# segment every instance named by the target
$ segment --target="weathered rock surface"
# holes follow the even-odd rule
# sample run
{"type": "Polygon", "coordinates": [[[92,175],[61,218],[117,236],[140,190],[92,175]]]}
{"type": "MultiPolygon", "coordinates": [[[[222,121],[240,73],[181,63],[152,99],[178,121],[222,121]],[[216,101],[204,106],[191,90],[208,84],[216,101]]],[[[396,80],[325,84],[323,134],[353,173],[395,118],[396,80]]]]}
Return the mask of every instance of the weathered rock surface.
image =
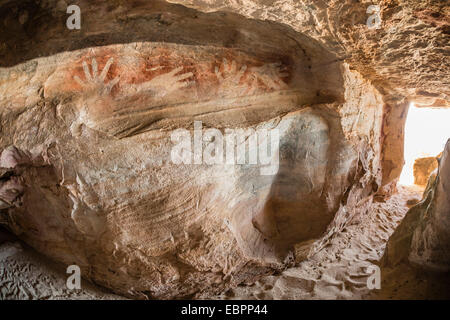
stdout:
{"type": "Polygon", "coordinates": [[[367,30],[365,5],[348,1],[318,2],[248,1],[249,8],[233,2],[179,1],[196,9],[157,1],[119,1],[79,2],[83,17],[81,31],[66,29],[65,1],[30,1],[0,1],[0,21],[5,25],[0,37],[0,222],[33,248],[64,265],[79,264],[85,278],[126,296],[140,298],[180,298],[223,291],[240,283],[251,283],[260,277],[316,254],[349,224],[364,221],[375,194],[390,194],[403,165],[403,127],[410,98],[425,104],[447,103],[449,93],[448,68],[444,61],[448,43],[447,8],[439,2],[427,7],[406,0],[398,10],[393,1],[382,1],[383,29],[367,30]],[[429,45],[416,35],[418,31],[431,39],[429,45]],[[232,12],[209,12],[221,8],[232,12]]]}
{"type": "Polygon", "coordinates": [[[420,158],[415,160],[413,168],[414,182],[414,184],[425,187],[427,184],[430,176],[433,171],[437,169],[438,165],[438,161],[436,157],[427,157],[423,158],[420,158]]]}
{"type": "Polygon", "coordinates": [[[250,18],[280,22],[290,26],[295,30],[316,39],[328,49],[347,61],[366,78],[371,80],[383,95],[397,97],[406,97],[420,106],[449,106],[450,89],[448,60],[450,37],[450,7],[447,0],[383,0],[374,2],[370,0],[355,1],[351,0],[245,0],[241,1],[227,0],[216,1],[204,0],[170,0],[170,2],[182,4],[204,12],[223,11],[238,13],[250,18]],[[369,5],[380,5],[380,28],[368,28],[367,23],[370,16],[367,12],[369,5]]]}
{"type": "Polygon", "coordinates": [[[447,62],[450,50],[450,7],[447,0],[428,0],[424,1],[406,0],[383,0],[374,2],[370,0],[355,1],[351,0],[334,0],[330,1],[318,0],[245,0],[241,1],[227,0],[216,1],[206,0],[168,0],[205,12],[223,11],[237,13],[249,18],[280,22],[318,41],[331,52],[335,53],[338,58],[347,62],[373,84],[384,97],[385,104],[382,141],[382,163],[383,173],[382,186],[378,192],[382,198],[393,193],[404,163],[403,154],[404,125],[408,109],[409,102],[413,101],[416,106],[431,107],[431,106],[446,107],[450,106],[450,67],[447,62]],[[371,16],[367,11],[371,5],[379,5],[380,28],[369,28],[367,23],[371,16]]]}
{"type": "MultiPolygon", "coordinates": [[[[80,265],[84,277],[127,296],[146,298],[186,297],[203,290],[218,290],[244,282],[251,282],[263,274],[283,268],[294,260],[294,247],[302,247],[302,257],[318,250],[355,215],[365,213],[381,183],[380,146],[383,117],[383,100],[378,91],[357,72],[337,60],[318,43],[281,25],[251,21],[229,14],[203,14],[177,6],[158,3],[154,5],[141,4],[130,11],[101,5],[91,12],[97,19],[86,14],[85,25],[105,30],[109,42],[128,25],[111,17],[132,17],[135,33],[147,40],[130,43],[105,45],[92,48],[87,33],[77,46],[90,48],[59,53],[53,52],[1,70],[1,118],[2,222],[22,239],[42,253],[62,263],[80,265]],[[231,143],[236,153],[244,146],[244,162],[224,163],[228,129],[243,129],[259,133],[231,143]],[[279,141],[270,140],[271,156],[263,163],[269,138],[260,132],[279,133],[279,141]],[[185,162],[174,164],[173,153],[176,145],[185,162]],[[203,139],[196,136],[194,121],[202,121],[203,139]],[[177,129],[184,142],[176,144],[172,133],[177,129]],[[195,146],[199,140],[201,148],[199,165],[195,146]],[[203,25],[210,27],[207,33],[198,30],[203,25]],[[251,163],[256,153],[258,162],[251,163]],[[171,43],[156,41],[170,39],[171,43]]],[[[63,50],[67,41],[62,34],[40,49],[63,50]]],[[[7,55],[4,63],[18,58],[13,52],[7,55]]],[[[38,52],[36,48],[25,54],[30,58],[38,52]]],[[[25,47],[44,35],[37,34],[25,47]]]]}
{"type": "Polygon", "coordinates": [[[384,265],[391,266],[401,263],[410,263],[423,269],[434,271],[447,272],[450,270],[450,202],[448,190],[448,186],[450,182],[450,140],[449,140],[439,161],[439,168],[437,174],[432,175],[429,181],[421,202],[415,206],[411,208],[398,228],[390,239],[388,243],[383,261],[384,265]]]}
{"type": "Polygon", "coordinates": [[[29,300],[44,299],[42,300],[79,299],[85,300],[92,299],[122,299],[121,297],[104,291],[82,279],[81,282],[81,289],[68,289],[66,285],[66,280],[67,276],[65,268],[48,259],[37,253],[32,249],[23,245],[18,242],[2,242],[0,236],[0,300],[29,300]]]}

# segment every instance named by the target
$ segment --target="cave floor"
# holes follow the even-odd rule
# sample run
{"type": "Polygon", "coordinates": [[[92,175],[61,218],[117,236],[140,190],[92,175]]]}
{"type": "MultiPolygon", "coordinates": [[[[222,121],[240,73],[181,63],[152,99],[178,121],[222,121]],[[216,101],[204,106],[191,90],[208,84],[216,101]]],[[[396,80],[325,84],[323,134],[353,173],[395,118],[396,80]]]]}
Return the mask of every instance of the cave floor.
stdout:
{"type": "Polygon", "coordinates": [[[228,299],[437,299],[444,299],[449,297],[448,293],[450,286],[449,276],[428,274],[405,265],[401,265],[392,270],[386,269],[381,270],[381,288],[370,290],[367,285],[368,278],[375,273],[375,265],[383,255],[386,244],[390,236],[406,214],[410,206],[421,199],[421,189],[414,187],[399,186],[398,192],[385,202],[374,202],[371,211],[360,220],[350,225],[339,234],[334,237],[330,244],[317,254],[308,260],[301,262],[298,266],[290,268],[278,275],[267,276],[251,286],[240,286],[227,292],[215,298],[228,299]]]}
{"type": "MultiPolygon", "coordinates": [[[[421,196],[420,190],[401,186],[398,192],[385,202],[374,202],[371,211],[360,220],[356,221],[334,237],[330,243],[319,253],[307,260],[278,274],[264,277],[252,285],[242,285],[216,296],[196,295],[197,299],[410,299],[449,298],[450,279],[448,275],[433,275],[417,271],[409,266],[400,266],[393,269],[383,269],[381,276],[381,289],[369,289],[367,285],[368,278],[374,273],[376,263],[381,259],[387,240],[406,213],[409,205],[419,200],[421,196]]],[[[17,240],[8,239],[0,247],[0,299],[121,299],[122,297],[109,293],[103,289],[83,280],[81,290],[67,290],[65,284],[66,275],[61,266],[56,266],[50,261],[17,240]]]]}

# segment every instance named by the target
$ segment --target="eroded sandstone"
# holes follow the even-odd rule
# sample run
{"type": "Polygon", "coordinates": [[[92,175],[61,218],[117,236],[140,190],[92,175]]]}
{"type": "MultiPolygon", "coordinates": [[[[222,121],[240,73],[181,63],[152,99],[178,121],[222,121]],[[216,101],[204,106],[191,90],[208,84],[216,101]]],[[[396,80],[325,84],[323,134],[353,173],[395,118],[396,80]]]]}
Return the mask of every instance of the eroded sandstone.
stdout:
{"type": "Polygon", "coordinates": [[[448,196],[448,185],[450,177],[449,173],[450,153],[450,141],[448,141],[442,155],[439,160],[439,167],[437,173],[433,174],[429,180],[421,202],[415,206],[411,208],[398,228],[389,240],[383,262],[387,266],[394,266],[400,263],[410,263],[423,269],[427,270],[443,272],[448,272],[450,264],[449,253],[450,238],[448,230],[448,226],[450,214],[450,204],[448,196]]]}
{"type": "MultiPolygon", "coordinates": [[[[411,98],[423,105],[447,104],[449,93],[445,55],[448,25],[445,21],[448,9],[439,3],[428,6],[409,1],[381,2],[383,23],[381,31],[366,28],[366,4],[347,1],[317,2],[248,1],[251,7],[237,6],[235,2],[177,1],[193,8],[156,1],[78,2],[83,11],[83,29],[71,32],[65,26],[64,3],[25,1],[17,7],[12,0],[1,4],[0,15],[5,25],[0,48],[0,222],[31,247],[64,265],[79,264],[84,278],[132,298],[187,298],[214,294],[297,264],[322,251],[346,226],[374,220],[370,217],[373,198],[382,199],[393,194],[403,163],[404,124],[411,98]],[[429,48],[414,33],[428,34],[432,40],[429,48]],[[244,133],[240,136],[228,141],[230,131],[244,133]],[[231,149],[236,150],[229,163],[225,153],[231,149]],[[175,162],[173,156],[176,147],[181,157],[175,162]],[[212,12],[219,9],[233,12],[212,12]]],[[[435,252],[426,245],[436,240],[427,225],[415,237],[417,261],[435,259],[435,252]]],[[[436,191],[438,204],[445,202],[444,191],[436,191]]]]}
{"type": "Polygon", "coordinates": [[[438,166],[438,162],[436,157],[427,157],[423,158],[419,158],[415,160],[413,168],[414,180],[414,184],[425,187],[426,186],[430,176],[434,170],[436,170],[438,166]]]}
{"type": "MultiPolygon", "coordinates": [[[[39,251],[58,261],[81,266],[84,277],[127,296],[155,298],[186,297],[200,291],[218,290],[244,282],[252,282],[260,276],[283,268],[295,261],[294,246],[303,247],[302,259],[318,250],[357,213],[364,214],[381,183],[380,144],[383,116],[383,99],[377,90],[357,72],[337,60],[319,44],[283,26],[240,21],[237,16],[213,15],[220,18],[214,23],[221,32],[212,39],[204,39],[204,45],[186,43],[196,38],[195,29],[182,30],[174,24],[169,29],[180,34],[170,43],[147,41],[108,45],[53,54],[2,69],[1,101],[2,105],[2,221],[16,234],[39,251]],[[227,129],[260,130],[278,130],[279,140],[275,172],[261,175],[264,164],[183,163],[175,165],[171,158],[173,130],[182,129],[194,136],[194,121],[201,121],[203,128],[225,133],[227,129]],[[229,32],[238,32],[246,37],[234,39],[231,47],[224,45],[229,32]],[[264,29],[273,27],[270,40],[264,36],[264,29]],[[252,48],[248,47],[248,39],[253,39],[252,48]]],[[[162,19],[156,14],[164,8],[164,17],[181,15],[181,8],[160,4],[156,7],[143,5],[134,13],[162,19]]],[[[188,23],[200,25],[211,20],[209,15],[183,11],[188,23]]],[[[239,143],[246,147],[246,157],[264,145],[259,136],[255,145],[250,135],[239,143]]],[[[211,141],[203,139],[204,149],[211,150],[211,141]]]]}

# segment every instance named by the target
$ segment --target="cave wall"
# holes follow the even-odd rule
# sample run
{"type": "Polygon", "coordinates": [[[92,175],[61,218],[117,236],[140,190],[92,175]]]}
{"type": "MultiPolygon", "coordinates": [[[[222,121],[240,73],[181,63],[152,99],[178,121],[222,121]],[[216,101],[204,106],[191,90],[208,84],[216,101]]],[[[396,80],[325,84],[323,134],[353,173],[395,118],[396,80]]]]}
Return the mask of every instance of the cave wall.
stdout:
{"type": "MultiPolygon", "coordinates": [[[[32,247],[59,262],[80,265],[83,277],[126,296],[140,298],[186,298],[205,291],[217,292],[240,283],[249,283],[317,253],[350,222],[355,223],[368,214],[374,196],[389,196],[393,192],[403,164],[404,125],[410,100],[429,106],[447,104],[449,92],[448,67],[444,62],[448,36],[447,9],[442,2],[381,1],[383,28],[374,30],[366,28],[368,2],[338,1],[245,1],[245,5],[232,1],[174,1],[192,8],[160,1],[78,1],[83,14],[82,30],[67,30],[64,1],[0,1],[0,20],[4,21],[0,49],[0,222],[32,247]],[[246,132],[278,132],[280,138],[271,147],[272,157],[268,163],[215,163],[219,145],[227,146],[226,133],[231,129],[246,132]],[[174,131],[187,138],[179,151],[193,162],[173,163],[174,131]],[[196,120],[210,138],[200,138],[203,161],[197,165],[191,143],[196,142],[196,120]],[[417,36],[419,32],[432,40],[428,42],[417,36]]],[[[235,145],[244,148],[246,159],[265,147],[269,138],[247,135],[235,145]]],[[[417,261],[436,256],[423,244],[433,232],[415,236],[417,261]]]]}
{"type": "Polygon", "coordinates": [[[450,240],[449,228],[450,206],[450,202],[448,193],[450,159],[450,139],[446,145],[442,155],[439,160],[439,166],[437,171],[430,178],[421,202],[416,205],[409,210],[404,219],[389,240],[383,260],[383,265],[389,267],[404,263],[410,264],[416,267],[430,271],[447,272],[450,270],[450,260],[449,256],[450,240]]]}
{"type": "Polygon", "coordinates": [[[405,126],[410,103],[407,99],[403,98],[399,100],[393,99],[390,97],[385,97],[385,101],[383,113],[382,135],[381,139],[382,151],[381,159],[382,157],[382,179],[381,186],[377,193],[377,199],[385,199],[394,193],[405,162],[404,157],[405,126]]]}
{"type": "Polygon", "coordinates": [[[339,58],[348,62],[366,78],[371,80],[373,84],[386,98],[398,100],[405,97],[419,106],[429,107],[433,106],[448,107],[450,91],[449,67],[447,62],[450,24],[449,23],[450,9],[446,0],[384,0],[375,2],[368,0],[357,1],[349,0],[334,0],[330,1],[320,0],[246,0],[242,1],[226,0],[221,1],[199,0],[169,0],[205,12],[223,11],[237,13],[250,18],[280,22],[291,27],[295,30],[317,40],[331,52],[335,53],[339,58]],[[370,5],[380,5],[380,28],[367,28],[368,16],[367,10],[370,5]]]}
{"type": "MultiPolygon", "coordinates": [[[[284,25],[247,19],[232,13],[203,13],[177,5],[136,2],[115,6],[109,2],[98,2],[85,16],[86,29],[69,35],[64,28],[64,13],[43,5],[18,8],[34,12],[22,26],[8,18],[5,45],[14,49],[1,51],[3,66],[0,70],[1,222],[32,247],[57,261],[79,265],[85,278],[127,296],[141,298],[189,297],[200,291],[216,291],[247,282],[301,260],[317,251],[355,216],[367,213],[374,194],[382,185],[383,96],[370,82],[318,42],[284,25]],[[195,138],[195,120],[216,140],[203,139],[202,146],[211,151],[229,129],[278,131],[279,141],[272,154],[279,156],[269,169],[266,164],[182,163],[173,163],[173,131],[195,138]],[[17,33],[23,40],[17,48],[7,34],[17,33]],[[40,22],[41,29],[29,34],[33,22],[40,22]]],[[[251,136],[236,144],[247,148],[246,156],[264,146],[264,137],[250,146],[251,136]]],[[[6,1],[0,13],[9,17],[11,2],[6,1]]]]}
{"type": "Polygon", "coordinates": [[[446,62],[449,48],[448,44],[450,39],[449,26],[450,10],[446,0],[433,1],[391,0],[374,2],[369,0],[357,1],[348,0],[328,1],[313,1],[309,0],[285,1],[247,0],[240,2],[230,0],[220,1],[190,0],[169,0],[205,12],[223,11],[237,13],[250,18],[281,22],[304,34],[314,38],[340,59],[345,60],[365,78],[370,80],[383,96],[385,103],[382,141],[383,149],[383,182],[378,194],[379,199],[383,199],[395,192],[396,184],[404,164],[403,153],[404,126],[410,101],[420,107],[448,107],[450,91],[449,82],[450,68],[446,62]],[[372,29],[367,27],[367,22],[370,15],[367,10],[370,5],[380,5],[380,27],[372,29]]]}

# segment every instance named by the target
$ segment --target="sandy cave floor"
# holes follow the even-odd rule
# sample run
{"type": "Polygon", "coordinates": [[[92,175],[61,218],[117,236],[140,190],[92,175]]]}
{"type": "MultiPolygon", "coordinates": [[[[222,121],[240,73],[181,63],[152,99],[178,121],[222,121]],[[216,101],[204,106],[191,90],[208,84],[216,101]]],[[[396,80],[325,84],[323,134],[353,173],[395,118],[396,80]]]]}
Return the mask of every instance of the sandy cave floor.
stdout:
{"type": "MultiPolygon", "coordinates": [[[[409,205],[419,200],[421,196],[420,190],[408,187],[399,187],[399,191],[386,202],[375,202],[371,214],[367,214],[361,222],[350,225],[342,232],[334,237],[330,244],[313,257],[276,275],[266,276],[251,286],[240,286],[217,296],[207,296],[197,295],[198,299],[409,299],[449,299],[450,277],[446,275],[429,274],[417,271],[409,266],[400,266],[392,270],[383,268],[381,276],[382,280],[380,291],[367,289],[367,280],[374,270],[369,268],[382,258],[387,240],[406,213],[409,205]]],[[[81,290],[68,290],[65,285],[67,277],[62,266],[56,265],[17,240],[10,239],[0,245],[0,299],[122,299],[122,298],[83,280],[81,290]]]]}
{"type": "Polygon", "coordinates": [[[296,267],[290,268],[278,275],[268,276],[251,286],[242,286],[228,291],[225,295],[219,297],[226,299],[367,299],[390,298],[403,298],[395,291],[392,295],[383,289],[383,282],[380,290],[369,290],[367,286],[368,277],[373,274],[373,265],[382,258],[387,241],[408,210],[407,201],[415,202],[421,199],[421,193],[419,189],[408,187],[399,187],[399,191],[386,202],[375,202],[370,213],[365,216],[360,223],[351,224],[339,234],[334,237],[330,244],[313,257],[301,263],[296,267]]]}

